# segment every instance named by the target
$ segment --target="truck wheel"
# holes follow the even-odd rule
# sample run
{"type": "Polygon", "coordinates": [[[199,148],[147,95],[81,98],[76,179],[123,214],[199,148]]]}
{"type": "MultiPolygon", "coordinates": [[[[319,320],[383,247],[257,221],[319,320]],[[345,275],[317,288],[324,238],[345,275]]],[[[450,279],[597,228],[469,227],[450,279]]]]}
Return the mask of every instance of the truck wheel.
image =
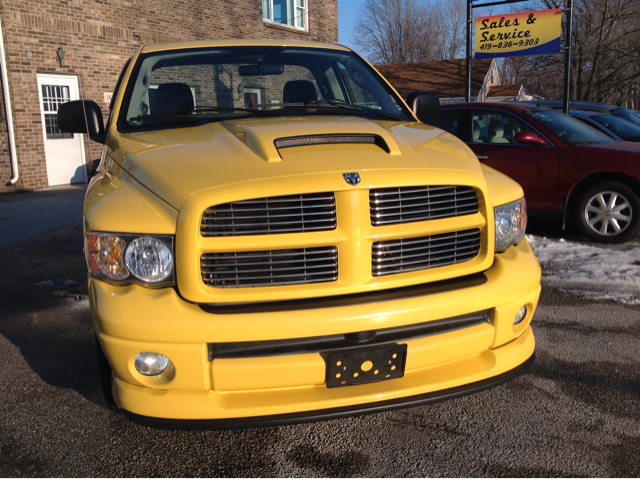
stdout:
{"type": "Polygon", "coordinates": [[[596,242],[615,244],[623,243],[634,237],[640,229],[640,201],[637,194],[624,184],[614,181],[605,181],[594,185],[584,192],[580,197],[577,204],[576,219],[577,226],[581,233],[589,239],[596,242]]]}
{"type": "Polygon", "coordinates": [[[97,356],[98,370],[102,389],[105,400],[109,408],[110,409],[115,412],[120,411],[113,398],[112,381],[112,370],[103,351],[96,335],[95,338],[95,345],[97,356]]]}

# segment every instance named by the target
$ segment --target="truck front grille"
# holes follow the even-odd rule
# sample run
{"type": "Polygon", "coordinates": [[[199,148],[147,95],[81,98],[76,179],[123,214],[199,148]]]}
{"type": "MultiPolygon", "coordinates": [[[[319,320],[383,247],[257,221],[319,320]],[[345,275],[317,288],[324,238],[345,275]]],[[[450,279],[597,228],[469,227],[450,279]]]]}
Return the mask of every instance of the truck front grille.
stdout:
{"type": "Polygon", "coordinates": [[[200,263],[203,282],[209,286],[221,288],[233,288],[271,286],[315,283],[336,281],[338,276],[338,252],[336,246],[307,248],[243,252],[221,253],[206,253],[202,255],[200,263]]]}
{"type": "Polygon", "coordinates": [[[370,191],[370,203],[371,225],[378,226],[415,222],[474,214],[479,211],[478,199],[474,189],[466,186],[416,186],[376,189],[370,191]]]}
{"type": "Polygon", "coordinates": [[[337,226],[335,197],[334,193],[318,193],[283,196],[248,200],[215,205],[206,209],[202,217],[200,230],[202,236],[210,237],[277,234],[334,230],[337,226]]]}
{"type": "Polygon", "coordinates": [[[479,228],[461,231],[403,239],[398,239],[373,243],[372,258],[372,276],[381,276],[435,268],[469,261],[475,258],[480,253],[481,234],[479,228]]]}

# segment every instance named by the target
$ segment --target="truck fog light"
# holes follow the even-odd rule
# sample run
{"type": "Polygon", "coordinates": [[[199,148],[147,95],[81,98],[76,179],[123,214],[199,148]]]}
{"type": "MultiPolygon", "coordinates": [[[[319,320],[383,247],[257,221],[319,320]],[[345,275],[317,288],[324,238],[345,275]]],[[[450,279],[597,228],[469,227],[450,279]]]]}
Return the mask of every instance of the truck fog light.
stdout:
{"type": "Polygon", "coordinates": [[[151,376],[160,374],[166,369],[169,363],[169,359],[164,355],[154,352],[141,352],[136,355],[134,363],[136,370],[140,373],[146,376],[151,376]]]}
{"type": "Polygon", "coordinates": [[[515,325],[520,323],[526,317],[527,311],[526,307],[524,305],[517,313],[515,316],[513,323],[515,325]]]}

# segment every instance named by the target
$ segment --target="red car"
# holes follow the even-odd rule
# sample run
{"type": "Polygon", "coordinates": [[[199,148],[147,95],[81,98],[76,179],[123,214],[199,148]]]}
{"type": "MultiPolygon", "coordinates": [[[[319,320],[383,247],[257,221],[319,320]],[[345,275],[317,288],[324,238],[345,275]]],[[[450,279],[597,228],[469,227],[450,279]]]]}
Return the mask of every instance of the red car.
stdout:
{"type": "Polygon", "coordinates": [[[634,237],[640,229],[640,143],[618,142],[575,119],[558,111],[538,106],[534,103],[523,102],[519,103],[462,103],[443,105],[439,116],[427,122],[448,131],[466,142],[482,162],[508,175],[523,186],[529,209],[564,213],[565,224],[573,222],[582,234],[592,240],[607,243],[622,243],[634,237]]]}

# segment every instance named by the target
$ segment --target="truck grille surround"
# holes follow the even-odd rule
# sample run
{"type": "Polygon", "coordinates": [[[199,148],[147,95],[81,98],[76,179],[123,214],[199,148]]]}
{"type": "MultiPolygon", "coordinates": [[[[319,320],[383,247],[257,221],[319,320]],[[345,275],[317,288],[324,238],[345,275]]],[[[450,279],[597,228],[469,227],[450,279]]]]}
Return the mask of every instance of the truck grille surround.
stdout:
{"type": "MultiPolygon", "coordinates": [[[[314,233],[338,229],[336,198],[335,193],[312,193],[252,199],[210,206],[204,211],[200,225],[200,236],[227,241],[227,248],[217,253],[213,242],[200,256],[201,279],[206,286],[225,289],[298,285],[338,281],[338,246],[325,236],[320,246],[314,233]],[[260,242],[257,238],[255,250],[229,251],[228,240],[236,236],[283,235],[291,233],[309,233],[309,248],[297,237],[300,246],[280,249],[273,248],[275,238],[268,241],[271,248],[259,248],[260,242]]],[[[371,225],[375,230],[410,223],[434,221],[466,216],[463,229],[456,229],[453,225],[442,233],[442,224],[436,225],[437,234],[415,236],[415,226],[411,235],[394,234],[392,239],[370,243],[371,263],[371,276],[378,277],[429,270],[471,261],[481,255],[485,220],[478,214],[484,202],[479,201],[477,190],[469,186],[413,186],[375,189],[361,192],[368,196],[371,225]]],[[[366,247],[367,242],[355,239],[356,243],[366,247]]],[[[343,206],[343,212],[353,210],[343,206]]],[[[425,225],[425,232],[432,228],[425,225]]]]}

